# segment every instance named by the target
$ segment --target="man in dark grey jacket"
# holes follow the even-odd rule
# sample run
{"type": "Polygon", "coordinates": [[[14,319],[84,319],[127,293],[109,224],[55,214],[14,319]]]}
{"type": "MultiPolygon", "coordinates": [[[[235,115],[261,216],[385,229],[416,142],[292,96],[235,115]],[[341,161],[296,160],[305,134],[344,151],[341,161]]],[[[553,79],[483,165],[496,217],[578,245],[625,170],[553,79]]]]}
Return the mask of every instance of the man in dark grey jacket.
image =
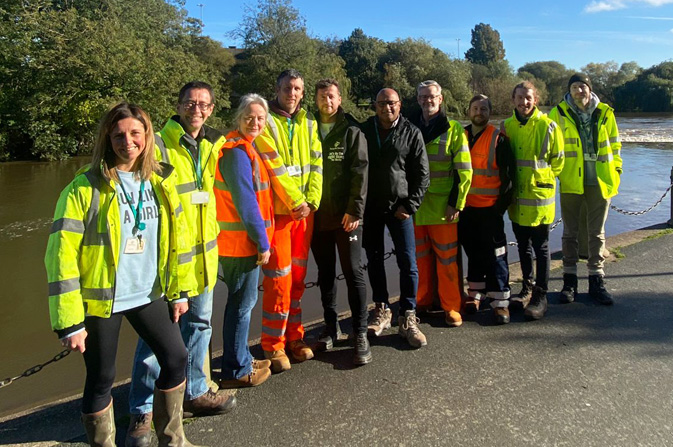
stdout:
{"type": "Polygon", "coordinates": [[[319,338],[317,349],[330,350],[341,333],[337,319],[336,304],[336,258],[335,245],[338,250],[341,267],[348,289],[348,299],[352,315],[355,350],[353,360],[357,366],[371,362],[372,357],[367,335],[366,287],[361,262],[362,240],[362,228],[361,223],[364,213],[367,190],[368,158],[366,140],[355,119],[343,111],[338,81],[331,79],[323,79],[316,84],[316,103],[319,113],[319,134],[323,149],[323,184],[321,204],[315,215],[312,249],[318,268],[318,276],[326,326],[319,338]]]}
{"type": "Polygon", "coordinates": [[[370,334],[376,336],[391,326],[392,313],[389,307],[387,285],[384,263],[384,227],[388,228],[394,244],[397,263],[400,270],[399,333],[413,347],[418,348],[428,343],[419,328],[415,311],[418,282],[413,221],[411,217],[419,207],[429,184],[429,171],[428,160],[421,131],[400,114],[400,101],[398,93],[394,89],[384,88],[378,94],[376,100],[376,115],[363,123],[362,128],[367,139],[370,165],[368,197],[365,214],[364,245],[368,260],[368,273],[376,306],[369,328],[370,334]]]}

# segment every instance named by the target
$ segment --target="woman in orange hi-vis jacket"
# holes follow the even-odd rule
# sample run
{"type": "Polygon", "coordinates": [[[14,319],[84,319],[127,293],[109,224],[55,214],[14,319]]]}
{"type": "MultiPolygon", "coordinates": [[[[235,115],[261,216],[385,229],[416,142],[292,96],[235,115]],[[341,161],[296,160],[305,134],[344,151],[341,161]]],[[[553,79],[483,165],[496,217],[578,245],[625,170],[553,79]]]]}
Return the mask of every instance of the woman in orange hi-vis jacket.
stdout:
{"type": "Polygon", "coordinates": [[[256,94],[249,94],[242,97],[235,118],[237,129],[229,133],[219,156],[214,187],[217,207],[217,220],[219,225],[218,248],[224,279],[228,289],[228,297],[224,316],[222,374],[219,388],[233,388],[255,386],[264,382],[271,374],[269,360],[256,360],[251,356],[248,346],[248,337],[251,313],[257,301],[257,290],[260,266],[268,263],[270,255],[270,244],[274,229],[273,200],[268,173],[254,146],[253,140],[263,131],[268,114],[268,106],[264,98],[256,94]]]}

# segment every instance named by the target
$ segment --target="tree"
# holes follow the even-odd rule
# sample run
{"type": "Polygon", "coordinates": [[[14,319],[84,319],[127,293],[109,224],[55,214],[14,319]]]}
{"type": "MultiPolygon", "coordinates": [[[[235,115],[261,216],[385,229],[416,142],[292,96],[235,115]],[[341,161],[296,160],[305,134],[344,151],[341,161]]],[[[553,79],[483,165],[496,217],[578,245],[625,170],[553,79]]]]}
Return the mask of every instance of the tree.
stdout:
{"type": "Polygon", "coordinates": [[[358,103],[364,100],[373,99],[383,81],[383,75],[380,69],[380,61],[387,49],[386,43],[379,39],[365,35],[362,29],[356,28],[347,39],[343,41],[339,47],[339,56],[344,60],[345,64],[346,72],[352,84],[351,94],[358,103]]]}
{"type": "Polygon", "coordinates": [[[528,63],[519,68],[517,72],[520,78],[533,82],[537,81],[542,84],[543,89],[546,93],[543,100],[539,101],[541,105],[553,106],[559,103],[563,99],[565,94],[568,90],[567,85],[568,80],[573,72],[569,70],[562,64],[556,61],[542,61],[536,62],[528,63]]]}
{"type": "Polygon", "coordinates": [[[592,83],[593,90],[599,97],[602,101],[611,105],[615,105],[615,89],[627,82],[636,78],[641,69],[636,62],[628,62],[624,63],[620,66],[614,61],[610,61],[605,63],[591,63],[581,68],[583,72],[588,75],[592,83]]]}
{"type": "Polygon", "coordinates": [[[511,90],[517,82],[510,65],[505,59],[497,62],[492,62],[486,65],[474,64],[471,67],[471,79],[470,84],[472,89],[475,94],[484,94],[491,99],[494,114],[510,114],[512,109],[511,94],[511,90]]]}
{"type": "Polygon", "coordinates": [[[638,112],[673,112],[673,62],[666,61],[645,70],[634,79],[625,83],[615,89],[615,106],[619,111],[638,112]]]}
{"type": "Polygon", "coordinates": [[[479,23],[474,28],[471,33],[471,48],[465,54],[466,59],[475,64],[487,65],[489,63],[499,61],[505,59],[505,50],[498,31],[492,28],[489,24],[479,23]]]}

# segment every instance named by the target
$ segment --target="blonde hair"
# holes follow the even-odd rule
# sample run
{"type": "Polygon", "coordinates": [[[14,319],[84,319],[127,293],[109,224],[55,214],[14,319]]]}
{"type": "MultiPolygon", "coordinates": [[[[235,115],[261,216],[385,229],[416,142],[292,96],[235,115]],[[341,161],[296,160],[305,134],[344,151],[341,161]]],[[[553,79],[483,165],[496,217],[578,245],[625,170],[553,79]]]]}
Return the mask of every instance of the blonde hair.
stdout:
{"type": "Polygon", "coordinates": [[[141,180],[148,180],[153,172],[159,172],[159,164],[156,160],[154,146],[155,141],[153,127],[149,115],[137,105],[121,102],[112,107],[102,118],[99,124],[92,156],[92,171],[101,176],[107,181],[114,180],[119,183],[116,166],[116,157],[111,144],[110,134],[118,122],[127,118],[133,118],[142,123],[145,130],[145,147],[139,157],[134,175],[141,180]]]}

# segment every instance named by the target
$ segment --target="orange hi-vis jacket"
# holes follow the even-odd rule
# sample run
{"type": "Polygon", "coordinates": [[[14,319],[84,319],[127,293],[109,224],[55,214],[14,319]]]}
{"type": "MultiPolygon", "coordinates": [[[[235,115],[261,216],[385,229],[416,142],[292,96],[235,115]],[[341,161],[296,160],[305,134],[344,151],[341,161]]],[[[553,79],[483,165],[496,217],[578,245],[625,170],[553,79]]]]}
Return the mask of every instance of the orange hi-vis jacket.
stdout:
{"type": "Polygon", "coordinates": [[[489,207],[495,205],[499,195],[501,183],[499,172],[499,168],[496,162],[496,148],[500,133],[499,129],[489,123],[470,151],[473,171],[472,182],[466,200],[466,206],[478,208],[489,207]]]}
{"type": "MultiPolygon", "coordinates": [[[[234,203],[231,192],[219,169],[216,169],[216,173],[214,185],[214,192],[216,200],[217,220],[220,229],[217,240],[219,256],[234,257],[246,257],[258,255],[258,248],[256,244],[249,236],[234,203]]],[[[259,155],[251,142],[244,137],[237,131],[232,131],[227,135],[227,139],[219,155],[220,160],[225,151],[237,148],[244,150],[250,159],[252,182],[261,216],[264,221],[266,233],[269,241],[273,238],[274,228],[273,197],[268,173],[259,155]]],[[[249,175],[244,172],[240,175],[249,175]]],[[[220,163],[218,159],[218,167],[220,163]]]]}

